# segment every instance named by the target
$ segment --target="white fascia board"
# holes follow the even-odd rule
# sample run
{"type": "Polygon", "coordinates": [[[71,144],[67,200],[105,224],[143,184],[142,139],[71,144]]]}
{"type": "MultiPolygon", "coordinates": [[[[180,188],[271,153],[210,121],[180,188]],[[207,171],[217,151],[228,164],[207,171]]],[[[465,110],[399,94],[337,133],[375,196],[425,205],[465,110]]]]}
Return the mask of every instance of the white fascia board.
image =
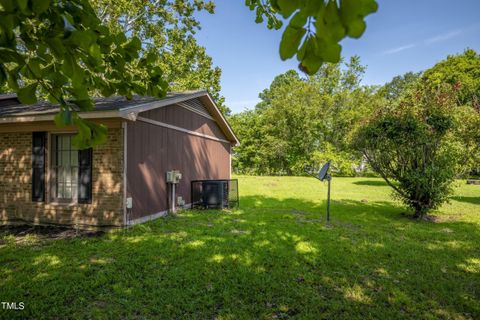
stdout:
{"type": "MultiPolygon", "coordinates": [[[[53,121],[55,114],[47,114],[45,115],[24,115],[13,117],[6,117],[0,118],[0,123],[13,123],[26,122],[49,121],[53,121]]],[[[121,117],[120,113],[115,110],[110,111],[101,111],[91,112],[79,113],[80,117],[86,119],[106,118],[110,118],[121,117]]]]}

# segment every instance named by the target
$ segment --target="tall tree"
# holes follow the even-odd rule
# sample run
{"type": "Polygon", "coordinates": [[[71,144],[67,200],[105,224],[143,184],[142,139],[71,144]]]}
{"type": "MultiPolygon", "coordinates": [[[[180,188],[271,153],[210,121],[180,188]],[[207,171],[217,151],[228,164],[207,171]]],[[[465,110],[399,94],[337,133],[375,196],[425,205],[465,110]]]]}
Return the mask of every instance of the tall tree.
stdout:
{"type": "Polygon", "coordinates": [[[462,129],[458,131],[458,135],[463,139],[464,151],[462,155],[463,162],[465,163],[464,168],[468,173],[469,169],[474,175],[480,175],[480,55],[474,49],[467,49],[462,54],[450,55],[445,59],[426,71],[425,72],[422,79],[426,85],[437,87],[445,85],[449,85],[455,89],[456,103],[457,106],[455,112],[463,114],[462,129]]]}
{"type": "Polygon", "coordinates": [[[125,33],[112,30],[101,23],[88,0],[56,1],[43,0],[29,1],[0,0],[0,86],[6,82],[9,88],[16,93],[21,102],[27,104],[35,103],[40,92],[44,92],[51,102],[60,104],[60,111],[54,119],[59,126],[73,124],[79,129],[74,141],[80,148],[102,143],[106,136],[106,127],[81,119],[74,110],[74,105],[82,111],[90,111],[93,107],[90,93],[95,90],[106,96],[117,94],[129,97],[135,93],[156,96],[164,96],[167,87],[160,68],[155,62],[157,58],[156,54],[141,55],[141,40],[133,35],[127,37],[125,33]]]}
{"type": "Polygon", "coordinates": [[[433,88],[420,84],[413,89],[403,95],[398,101],[390,102],[383,108],[379,108],[366,124],[360,127],[354,140],[354,144],[365,156],[370,167],[383,178],[394,189],[394,195],[415,211],[414,216],[420,219],[428,214],[430,210],[437,208],[447,200],[452,191],[452,185],[461,164],[462,140],[458,135],[458,129],[462,127],[462,114],[455,111],[455,94],[450,87],[433,88]]]}
{"type": "Polygon", "coordinates": [[[449,84],[458,88],[456,96],[457,96],[459,106],[468,104],[480,110],[480,55],[474,49],[466,49],[463,54],[454,55],[450,55],[444,60],[438,63],[433,67],[425,71],[423,78],[429,85],[436,86],[440,86],[444,84],[449,84]]]}
{"type": "Polygon", "coordinates": [[[316,75],[302,78],[294,69],[275,77],[270,86],[259,95],[262,101],[256,106],[255,110],[242,113],[234,116],[233,125],[243,143],[235,151],[236,156],[235,169],[250,173],[271,174],[301,174],[305,165],[318,166],[326,154],[334,158],[335,166],[342,169],[342,174],[352,174],[351,164],[356,160],[360,161],[356,153],[348,147],[352,131],[361,119],[375,107],[372,88],[363,87],[359,84],[364,71],[358,57],[354,57],[345,64],[324,64],[316,75]]]}
{"type": "Polygon", "coordinates": [[[267,172],[262,167],[263,154],[259,152],[258,145],[262,141],[263,133],[260,117],[257,110],[249,110],[235,114],[229,117],[229,121],[238,137],[240,137],[241,141],[240,145],[233,148],[232,162],[232,166],[235,172],[246,174],[255,174],[267,172]]]}
{"type": "Polygon", "coordinates": [[[446,86],[450,86],[455,97],[455,109],[451,111],[456,113],[462,117],[462,125],[457,128],[456,134],[462,138],[463,151],[461,157],[463,165],[457,174],[462,174],[467,173],[473,170],[475,174],[480,174],[480,82],[480,55],[471,49],[467,49],[462,54],[450,55],[446,58],[424,72],[414,73],[410,72],[403,75],[394,77],[390,82],[386,84],[378,91],[379,95],[387,99],[388,103],[392,106],[406,94],[418,86],[426,88],[441,88],[446,86]]]}
{"type": "MultiPolygon", "coordinates": [[[[117,1],[113,3],[96,0],[97,12],[88,0],[0,0],[0,88],[6,82],[9,89],[17,93],[23,103],[34,103],[42,91],[47,93],[49,100],[60,105],[60,110],[55,119],[58,126],[73,124],[79,129],[74,143],[81,148],[102,143],[106,136],[106,127],[86,121],[77,115],[74,104],[83,112],[93,108],[91,94],[99,92],[103,96],[117,94],[131,97],[134,93],[164,97],[168,84],[159,61],[158,51],[139,39],[154,39],[153,45],[163,44],[168,51],[168,42],[162,43],[157,37],[155,26],[164,26],[171,40],[169,30],[175,30],[175,26],[181,26],[180,31],[186,34],[198,26],[193,14],[195,10],[214,10],[210,3],[199,0],[117,1]],[[137,22],[145,18],[149,23],[144,26],[137,22]]],[[[257,11],[257,23],[265,16],[269,19],[269,27],[281,28],[280,16],[289,21],[280,45],[280,55],[283,60],[296,54],[301,63],[299,68],[313,75],[325,61],[338,61],[340,57],[340,41],[347,36],[357,38],[363,34],[366,26],[364,17],[378,9],[375,0],[341,0],[339,6],[336,0],[301,0],[297,1],[281,0],[247,0],[246,4],[257,11]]],[[[181,40],[189,37],[180,33],[181,40]]],[[[158,38],[162,38],[165,34],[159,33],[158,38]]],[[[212,77],[219,73],[214,71],[212,77]]]]}
{"type": "Polygon", "coordinates": [[[413,73],[415,72],[408,72],[403,75],[395,76],[392,80],[381,87],[378,93],[383,97],[391,101],[398,99],[408,90],[413,88],[420,79],[422,72],[413,73]]]}
{"type": "Polygon", "coordinates": [[[288,71],[275,77],[270,85],[270,87],[265,89],[259,93],[259,97],[261,100],[255,107],[258,111],[268,107],[276,97],[280,95],[280,90],[285,87],[294,87],[301,84],[306,80],[300,76],[297,71],[293,70],[288,70],[288,71]]]}
{"type": "Polygon", "coordinates": [[[225,113],[231,113],[224,103],[224,99],[220,93],[220,84],[221,70],[217,67],[213,67],[212,58],[206,53],[206,49],[198,44],[194,36],[200,28],[200,23],[195,16],[196,12],[205,11],[213,15],[215,7],[213,1],[169,0],[118,0],[114,1],[108,0],[93,0],[92,3],[103,23],[113,30],[138,36],[142,43],[141,53],[155,52],[159,58],[157,62],[163,73],[164,80],[169,84],[169,90],[178,91],[201,89],[207,89],[219,105],[220,109],[225,113]]]}

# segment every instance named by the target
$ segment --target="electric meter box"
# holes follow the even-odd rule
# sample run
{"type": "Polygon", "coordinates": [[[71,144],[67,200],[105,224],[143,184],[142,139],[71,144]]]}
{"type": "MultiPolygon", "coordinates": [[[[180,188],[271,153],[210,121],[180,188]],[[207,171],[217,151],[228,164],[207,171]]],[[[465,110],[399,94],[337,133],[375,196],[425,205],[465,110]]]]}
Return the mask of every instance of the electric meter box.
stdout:
{"type": "Polygon", "coordinates": [[[179,183],[180,179],[182,178],[182,174],[177,170],[173,170],[171,171],[167,171],[166,174],[166,182],[168,183],[172,183],[176,184],[179,183]]]}

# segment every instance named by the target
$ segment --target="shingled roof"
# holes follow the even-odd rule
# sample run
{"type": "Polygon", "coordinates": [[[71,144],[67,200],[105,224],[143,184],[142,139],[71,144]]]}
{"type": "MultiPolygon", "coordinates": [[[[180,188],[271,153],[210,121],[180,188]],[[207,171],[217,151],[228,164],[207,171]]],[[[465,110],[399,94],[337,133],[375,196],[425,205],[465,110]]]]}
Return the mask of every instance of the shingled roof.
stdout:
{"type": "MultiPolygon", "coordinates": [[[[167,105],[177,103],[177,100],[186,100],[197,97],[201,93],[207,93],[204,91],[194,91],[190,92],[168,93],[165,98],[161,99],[153,97],[135,96],[130,100],[126,99],[125,97],[119,96],[93,98],[95,105],[93,112],[103,111],[120,110],[130,107],[146,103],[157,101],[165,102],[167,105]]],[[[0,117],[13,117],[24,116],[41,115],[54,114],[59,111],[59,106],[46,102],[37,102],[39,103],[29,105],[21,104],[17,98],[16,94],[0,94],[0,117]]]]}
{"type": "MultiPolygon", "coordinates": [[[[208,111],[224,133],[228,140],[237,144],[240,143],[227,121],[210,96],[207,91],[189,91],[185,92],[176,92],[168,93],[165,98],[161,98],[142,96],[135,96],[129,100],[124,97],[116,96],[101,98],[93,98],[96,107],[91,111],[78,113],[84,118],[107,118],[118,117],[135,121],[139,113],[145,111],[170,105],[181,104],[186,101],[197,99],[203,103],[208,111]]],[[[40,102],[35,104],[27,105],[21,103],[15,94],[0,94],[0,123],[31,122],[53,120],[53,116],[59,111],[59,106],[46,102],[40,102]]]]}

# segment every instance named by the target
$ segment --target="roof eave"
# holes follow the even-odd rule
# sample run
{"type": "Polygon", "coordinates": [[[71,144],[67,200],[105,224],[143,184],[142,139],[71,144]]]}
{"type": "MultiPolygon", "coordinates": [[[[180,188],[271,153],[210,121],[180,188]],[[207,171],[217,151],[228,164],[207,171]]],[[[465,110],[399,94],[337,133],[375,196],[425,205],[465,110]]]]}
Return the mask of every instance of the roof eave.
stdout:
{"type": "MultiPolygon", "coordinates": [[[[97,111],[78,113],[83,119],[120,118],[131,121],[136,121],[137,117],[139,113],[179,103],[188,100],[198,98],[202,99],[208,105],[208,109],[212,114],[213,117],[217,122],[227,138],[231,142],[236,146],[240,144],[239,140],[233,131],[230,125],[210,95],[207,91],[200,91],[184,96],[171,99],[160,100],[121,108],[119,110],[97,111]]],[[[9,117],[0,117],[0,124],[7,123],[22,123],[42,121],[53,121],[55,114],[51,113],[52,114],[28,115],[20,115],[9,117]]]]}
{"type": "Polygon", "coordinates": [[[155,101],[127,107],[123,108],[119,110],[120,117],[130,120],[135,121],[139,113],[163,107],[180,103],[191,99],[207,97],[205,102],[209,105],[209,110],[212,114],[214,119],[222,124],[220,127],[230,142],[237,146],[240,144],[239,140],[233,131],[230,125],[210,95],[207,91],[199,91],[188,95],[172,99],[155,101]]]}
{"type": "MultiPolygon", "coordinates": [[[[9,117],[4,117],[0,118],[0,124],[5,123],[22,123],[42,121],[53,121],[55,114],[47,114],[41,115],[21,115],[9,117]]],[[[107,111],[98,111],[79,113],[82,118],[89,119],[114,118],[118,117],[122,117],[119,111],[115,110],[111,110],[107,111]]]]}

